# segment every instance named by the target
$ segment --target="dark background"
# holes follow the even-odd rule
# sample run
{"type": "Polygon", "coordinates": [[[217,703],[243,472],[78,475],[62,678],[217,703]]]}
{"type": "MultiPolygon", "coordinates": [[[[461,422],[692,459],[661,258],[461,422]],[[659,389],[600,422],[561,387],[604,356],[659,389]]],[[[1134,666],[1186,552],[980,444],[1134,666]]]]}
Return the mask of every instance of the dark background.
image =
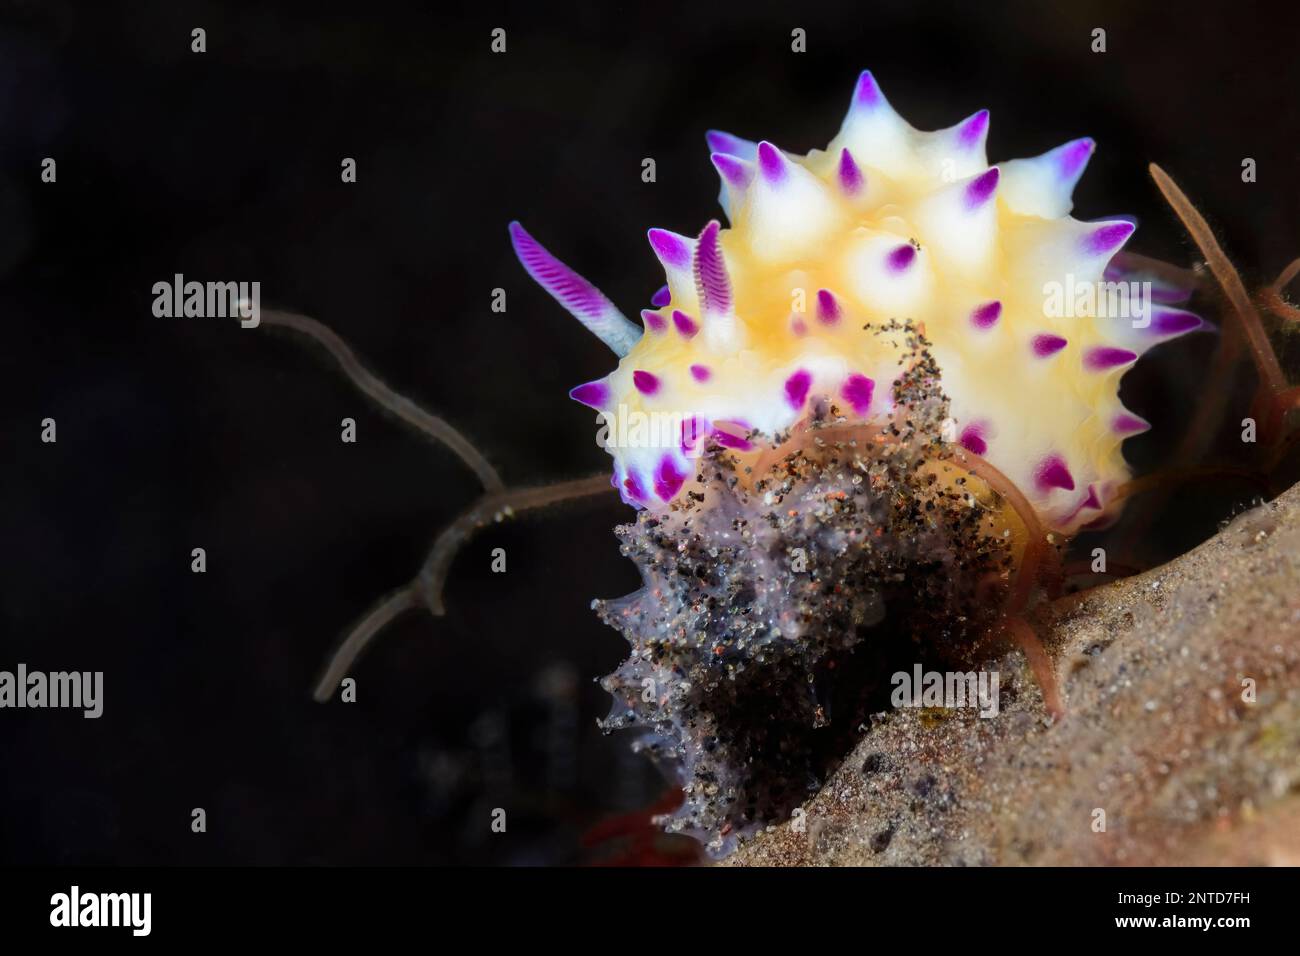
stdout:
{"type": "MultiPolygon", "coordinates": [[[[68,711],[0,711],[0,861],[60,863],[519,863],[592,861],[610,848],[581,848],[579,836],[600,821],[655,801],[665,788],[652,769],[594,728],[608,701],[593,681],[620,661],[626,645],[589,612],[590,598],[623,595],[639,583],[609,530],[631,514],[611,496],[491,529],[462,552],[447,586],[448,617],[407,616],[357,666],[358,703],[315,705],[309,691],[340,635],[378,596],[411,578],[432,539],[479,491],[467,468],[361,399],[323,353],[283,332],[214,319],[155,319],[150,287],[178,272],[200,280],[260,280],[264,306],[306,312],[333,327],[394,387],[463,428],[513,484],[579,477],[606,467],[588,413],[564,392],[611,369],[613,356],[529,281],[512,256],[504,225],[516,217],[633,315],[662,281],[643,234],[654,225],[694,234],[715,213],[716,181],[702,138],[711,126],[804,152],[835,134],[859,69],[871,67],[898,111],[922,129],[949,125],[981,107],[991,107],[990,159],[1034,154],[1083,134],[1099,146],[1076,197],[1081,219],[1133,212],[1143,223],[1130,248],[1187,265],[1196,254],[1146,176],[1146,163],[1158,160],[1202,207],[1254,288],[1300,252],[1300,69],[1295,5],[1082,3],[621,4],[557,7],[481,2],[460,13],[429,3],[0,3],[0,379],[4,384],[0,668],[104,670],[105,716],[94,722],[68,711]],[[358,420],[359,443],[339,442],[342,417],[358,420]],[[342,157],[357,158],[359,182],[340,183],[342,157]],[[491,808],[508,810],[508,833],[490,833],[491,808]],[[58,184],[38,180],[43,157],[58,160],[58,184]],[[38,441],[45,416],[58,420],[58,444],[38,441]],[[190,833],[191,808],[207,809],[208,833],[190,833]],[[489,573],[493,547],[507,549],[508,573],[489,573]],[[490,53],[490,30],[507,29],[508,53],[490,53]],[[190,573],[190,550],[207,549],[208,573],[190,573]],[[207,29],[208,53],[189,52],[193,27],[207,29]],[[808,30],[808,53],[790,52],[792,28],[808,30]],[[1108,53],[1090,52],[1092,28],[1107,29],[1108,53]],[[641,182],[640,160],[657,159],[658,183],[641,182]],[[1240,163],[1255,157],[1260,181],[1242,184],[1240,163]],[[507,314],[488,308],[496,286],[508,290],[507,314]]],[[[1159,428],[1128,447],[1139,464],[1157,465],[1190,412],[1213,341],[1205,336],[1159,349],[1125,381],[1125,398],[1159,428]]],[[[1168,552],[1194,544],[1246,497],[1235,489],[1208,503],[1179,499],[1146,548],[1168,552]]]]}

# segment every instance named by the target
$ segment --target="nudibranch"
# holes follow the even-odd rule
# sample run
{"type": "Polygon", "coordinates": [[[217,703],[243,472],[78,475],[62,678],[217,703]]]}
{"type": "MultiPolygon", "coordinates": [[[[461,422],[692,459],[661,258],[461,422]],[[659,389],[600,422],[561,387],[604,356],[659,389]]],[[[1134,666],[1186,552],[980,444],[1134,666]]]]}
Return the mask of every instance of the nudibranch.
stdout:
{"type": "Polygon", "coordinates": [[[599,411],[612,433],[613,485],[640,514],[617,532],[646,585],[625,599],[596,602],[599,614],[628,637],[633,654],[604,684],[616,700],[606,727],[640,727],[640,743],[674,772],[687,797],[667,828],[696,835],[718,856],[759,826],[785,817],[821,775],[830,725],[850,734],[869,713],[872,655],[897,635],[958,654],[980,634],[990,587],[1005,587],[1027,534],[971,463],[985,462],[1032,512],[1035,529],[1060,539],[1114,518],[1128,473],[1120,445],[1149,426],[1118,399],[1121,375],[1155,344],[1207,326],[1180,305],[1190,293],[1120,251],[1136,227],[1126,218],[1086,222],[1071,217],[1072,193],[1095,147],[1081,138],[1037,156],[990,166],[986,160],[987,110],[944,130],[919,132],[894,112],[870,72],[862,73],[841,130],[826,148],[801,156],[717,131],[706,134],[729,228],[713,219],[694,237],[652,228],[648,239],[668,278],[635,325],[602,292],[551,254],[516,222],[509,227],[514,247],[527,272],[620,358],[615,371],[573,389],[571,397],[599,411]],[[1151,297],[1136,314],[1111,315],[1095,289],[1116,282],[1145,283],[1151,297]],[[967,466],[955,466],[946,449],[963,449],[967,466]]]}
{"type": "Polygon", "coordinates": [[[823,396],[859,420],[890,415],[897,350],[862,326],[908,317],[932,342],[959,443],[992,463],[1022,490],[1048,528],[1067,534],[1111,514],[1114,490],[1129,477],[1120,444],[1149,426],[1118,400],[1120,376],[1152,345],[1204,326],[1199,317],[1173,306],[1183,294],[1152,276],[1107,274],[1107,265],[1136,228],[1128,219],[1086,222],[1070,217],[1072,192],[1095,147],[1092,139],[1077,139],[1039,156],[988,166],[985,148],[990,116],[984,109],[947,130],[918,132],[895,112],[868,71],[857,82],[846,120],[827,148],[800,156],[714,130],[706,135],[730,228],[711,220],[695,238],[656,227],[648,238],[667,275],[667,288],[639,326],[514,222],[510,236],[528,273],[621,358],[613,373],[573,389],[570,396],[615,420],[643,415],[686,423],[686,448],[645,441],[628,448],[610,444],[616,485],[629,504],[661,510],[677,498],[696,469],[691,446],[706,434],[743,448],[748,430],[776,436],[791,427],[823,396]],[[1093,289],[1108,278],[1153,281],[1155,304],[1147,316],[1098,317],[1095,301],[1062,301],[1068,290],[1093,289]]]}

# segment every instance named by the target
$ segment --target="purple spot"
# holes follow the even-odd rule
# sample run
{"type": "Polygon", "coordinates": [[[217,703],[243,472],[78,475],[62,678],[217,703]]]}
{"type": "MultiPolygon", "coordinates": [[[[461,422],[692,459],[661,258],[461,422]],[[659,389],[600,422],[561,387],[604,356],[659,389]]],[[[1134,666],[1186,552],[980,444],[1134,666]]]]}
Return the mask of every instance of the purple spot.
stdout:
{"type": "Polygon", "coordinates": [[[644,501],[646,496],[644,488],[636,474],[632,473],[627,476],[624,480],[623,485],[629,498],[636,502],[644,501]]]}
{"type": "Polygon", "coordinates": [[[984,436],[985,426],[981,423],[974,423],[964,428],[959,437],[959,443],[966,449],[974,454],[983,456],[987,451],[987,442],[984,436]]]}
{"type": "Polygon", "coordinates": [[[1153,317],[1151,329],[1155,334],[1166,336],[1182,334],[1201,329],[1206,327],[1206,323],[1196,314],[1182,310],[1163,309],[1157,311],[1153,317]]]}
{"type": "Polygon", "coordinates": [[[1137,353],[1124,349],[1113,347],[1102,346],[1088,349],[1085,354],[1084,363],[1087,368],[1093,371],[1101,371],[1130,364],[1138,358],[1137,353]]]}
{"type": "Polygon", "coordinates": [[[1034,337],[1032,341],[1032,347],[1035,355],[1041,358],[1047,357],[1056,353],[1065,348],[1068,343],[1066,338],[1052,334],[1041,334],[1034,337]]]}
{"type": "Polygon", "coordinates": [[[996,300],[984,304],[976,308],[971,315],[972,324],[981,329],[987,329],[996,324],[1000,317],[1002,310],[1002,303],[996,300]]]}
{"type": "Polygon", "coordinates": [[[641,316],[646,327],[655,332],[660,333],[666,330],[667,326],[667,321],[657,311],[648,310],[641,310],[641,316]]]}
{"type": "Polygon", "coordinates": [[[688,240],[684,237],[666,230],[656,228],[652,228],[647,233],[649,241],[655,253],[663,264],[678,269],[685,269],[691,266],[691,251],[688,240]]]}
{"type": "Polygon", "coordinates": [[[671,291],[667,284],[658,289],[651,298],[651,304],[657,308],[665,307],[671,303],[671,291]]]}
{"type": "Polygon", "coordinates": [[[786,162],[780,151],[771,142],[763,141],[758,145],[758,163],[759,169],[765,180],[773,184],[783,181],[787,175],[786,162]]]}
{"type": "Polygon", "coordinates": [[[719,429],[715,429],[714,433],[714,437],[718,444],[724,447],[744,451],[752,450],[753,446],[746,438],[732,434],[726,431],[719,429]]]}
{"type": "Polygon", "coordinates": [[[976,147],[983,139],[988,128],[989,114],[988,109],[982,109],[965,120],[959,128],[958,137],[959,144],[962,148],[969,149],[976,147]]]}
{"type": "Polygon", "coordinates": [[[698,333],[698,326],[692,318],[680,310],[674,310],[672,314],[672,320],[679,333],[689,339],[698,333]]]}
{"type": "Polygon", "coordinates": [[[698,364],[692,364],[689,369],[692,376],[697,382],[707,382],[711,377],[711,370],[706,366],[698,364]]]}
{"type": "Polygon", "coordinates": [[[1035,483],[1040,492],[1045,492],[1055,489],[1071,491],[1075,488],[1074,480],[1066,465],[1065,460],[1058,455],[1053,455],[1044,459],[1039,465],[1035,473],[1035,483]]]}
{"type": "Polygon", "coordinates": [[[791,330],[794,335],[802,337],[806,335],[808,331],[807,326],[803,319],[796,316],[791,316],[791,330]]]}
{"type": "Polygon", "coordinates": [[[965,188],[965,203],[968,210],[974,210],[984,205],[995,193],[1000,176],[999,168],[994,166],[970,182],[965,188]]]}
{"type": "Polygon", "coordinates": [[[1147,431],[1151,426],[1145,420],[1130,414],[1122,413],[1115,416],[1112,420],[1112,429],[1119,434],[1131,435],[1147,431]]]}
{"type": "Polygon", "coordinates": [[[854,108],[867,109],[872,109],[883,103],[884,97],[870,70],[864,70],[860,75],[856,85],[853,102],[854,108]]]}
{"type": "Polygon", "coordinates": [[[812,376],[805,370],[800,370],[790,375],[783,386],[786,398],[793,409],[797,411],[803,407],[812,383],[812,376]]]}
{"type": "Polygon", "coordinates": [[[1095,149],[1095,141],[1090,138],[1081,138],[1065,144],[1056,150],[1059,174],[1062,179],[1071,182],[1077,180],[1095,149]]]}
{"type": "Polygon", "coordinates": [[[846,380],[841,390],[841,394],[849,403],[856,414],[862,415],[866,413],[870,406],[874,391],[874,381],[867,376],[857,373],[853,373],[846,380]]]}
{"type": "Polygon", "coordinates": [[[1133,223],[1120,221],[1103,225],[1090,232],[1084,239],[1084,250],[1091,255],[1103,255],[1111,253],[1118,249],[1132,234],[1136,228],[1133,223]]]}
{"type": "Polygon", "coordinates": [[[835,297],[830,291],[823,289],[817,292],[817,317],[823,324],[834,324],[841,318],[841,310],[839,304],[835,297]]]}
{"type": "Polygon", "coordinates": [[[710,158],[715,167],[724,180],[733,187],[740,189],[746,188],[750,180],[752,168],[749,163],[725,153],[713,153],[710,158]]]}
{"type": "Polygon", "coordinates": [[[887,265],[890,271],[896,273],[902,272],[911,266],[916,256],[916,248],[907,242],[893,250],[887,257],[887,265]]]}
{"type": "Polygon", "coordinates": [[[660,381],[656,376],[649,372],[641,370],[634,370],[633,375],[633,383],[637,390],[646,395],[653,395],[657,393],[660,387],[660,381]]]}
{"type": "Polygon", "coordinates": [[[1095,486],[1090,484],[1088,487],[1088,495],[1081,508],[1102,509],[1102,504],[1096,490],[1095,486]]]}
{"type": "Polygon", "coordinates": [[[686,478],[686,474],[677,471],[675,463],[671,456],[664,456],[656,473],[654,485],[656,494],[664,501],[669,501],[677,494],[686,478]]]}
{"type": "Polygon", "coordinates": [[[582,384],[570,390],[569,397],[587,406],[601,410],[608,408],[609,396],[608,384],[603,380],[599,380],[582,384]]]}
{"type": "Polygon", "coordinates": [[[841,153],[838,169],[839,182],[843,191],[849,195],[856,195],[861,190],[864,180],[862,173],[849,151],[846,147],[841,153]]]}
{"type": "Polygon", "coordinates": [[[696,245],[694,271],[698,295],[703,313],[728,313],[731,306],[731,288],[719,240],[720,225],[717,220],[711,220],[701,233],[696,245]]]}

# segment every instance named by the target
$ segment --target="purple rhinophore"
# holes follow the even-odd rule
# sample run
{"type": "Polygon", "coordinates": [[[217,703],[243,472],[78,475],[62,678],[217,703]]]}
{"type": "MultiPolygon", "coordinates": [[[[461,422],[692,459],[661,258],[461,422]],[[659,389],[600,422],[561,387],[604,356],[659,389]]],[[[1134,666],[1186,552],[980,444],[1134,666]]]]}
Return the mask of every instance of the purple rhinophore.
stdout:
{"type": "Polygon", "coordinates": [[[651,298],[651,303],[653,307],[660,308],[665,307],[671,303],[672,299],[670,287],[665,284],[658,290],[654,294],[651,298]]]}
{"type": "Polygon", "coordinates": [[[533,279],[572,312],[589,320],[598,320],[606,314],[607,300],[594,286],[556,258],[530,235],[518,222],[512,222],[509,227],[513,246],[520,261],[533,279]]]}
{"type": "Polygon", "coordinates": [[[970,182],[965,188],[965,203],[968,210],[973,210],[979,208],[989,201],[995,193],[1000,177],[999,167],[994,166],[970,182]]]}
{"type": "Polygon", "coordinates": [[[1047,492],[1056,489],[1071,491],[1075,489],[1075,482],[1063,458],[1058,455],[1051,455],[1041,461],[1035,473],[1035,480],[1036,486],[1040,492],[1047,492]]]}
{"type": "Polygon", "coordinates": [[[698,333],[698,325],[692,318],[685,313],[679,310],[674,310],[672,314],[672,320],[674,325],[680,334],[689,339],[698,333]]]}
{"type": "Polygon", "coordinates": [[[713,153],[710,158],[715,167],[724,180],[733,187],[740,189],[745,188],[751,180],[752,166],[747,162],[729,154],[721,153],[713,153]]]}
{"type": "Polygon", "coordinates": [[[659,498],[664,501],[669,501],[678,493],[687,476],[685,472],[678,472],[673,456],[665,455],[655,475],[654,488],[659,498]]]}
{"type": "Polygon", "coordinates": [[[1130,364],[1138,358],[1137,353],[1121,348],[1106,346],[1099,346],[1088,349],[1085,354],[1084,361],[1085,367],[1092,371],[1102,371],[1130,364]]]}
{"type": "Polygon", "coordinates": [[[857,195],[864,185],[864,178],[862,173],[849,150],[845,147],[841,152],[838,168],[839,183],[843,191],[848,195],[857,195]]]}
{"type": "Polygon", "coordinates": [[[1035,356],[1042,358],[1050,356],[1062,350],[1068,343],[1067,339],[1055,334],[1041,334],[1034,337],[1032,341],[1032,346],[1035,356]]]}
{"type": "Polygon", "coordinates": [[[685,237],[664,229],[651,228],[647,234],[650,243],[656,255],[665,266],[680,269],[690,268],[691,263],[691,252],[689,240],[685,237]]]}
{"type": "Polygon", "coordinates": [[[711,371],[707,366],[699,364],[692,364],[689,369],[691,376],[698,382],[705,382],[709,380],[711,376],[711,371]]]}
{"type": "Polygon", "coordinates": [[[784,384],[784,393],[787,400],[793,409],[797,411],[803,407],[812,384],[811,374],[805,370],[799,370],[789,376],[784,384]]]}
{"type": "Polygon", "coordinates": [[[886,260],[889,271],[899,273],[909,268],[916,258],[916,249],[912,244],[906,243],[899,246],[889,253],[886,260]]]}
{"type": "Polygon", "coordinates": [[[996,324],[1000,317],[1002,310],[1002,305],[1000,301],[994,300],[979,306],[971,313],[971,323],[981,329],[987,329],[996,324]]]}
{"type": "Polygon", "coordinates": [[[608,408],[610,395],[607,383],[603,380],[598,380],[579,385],[569,391],[569,397],[587,406],[600,410],[608,408]]]}
{"type": "Polygon", "coordinates": [[[1126,413],[1116,414],[1112,421],[1112,430],[1120,434],[1131,435],[1147,431],[1152,426],[1142,418],[1126,413]]]}
{"type": "Polygon", "coordinates": [[[1116,251],[1132,234],[1136,228],[1133,223],[1122,221],[1117,221],[1101,225],[1089,233],[1084,237],[1083,244],[1085,251],[1091,255],[1105,255],[1116,251]]]}
{"type": "Polygon", "coordinates": [[[657,311],[646,309],[640,312],[645,327],[657,333],[665,331],[667,327],[667,321],[657,311]]]}
{"type": "Polygon", "coordinates": [[[773,184],[777,184],[783,181],[788,173],[785,158],[777,148],[769,142],[764,141],[759,144],[757,153],[759,170],[766,181],[773,184]]]}
{"type": "Polygon", "coordinates": [[[828,290],[822,289],[817,292],[817,319],[825,324],[834,324],[841,318],[841,309],[836,297],[828,290]]]}
{"type": "Polygon", "coordinates": [[[967,450],[974,454],[983,456],[987,451],[987,442],[984,436],[985,428],[981,423],[974,423],[964,428],[959,437],[959,443],[967,450]]]}
{"type": "Polygon", "coordinates": [[[841,389],[841,393],[844,398],[858,415],[864,415],[870,407],[874,392],[874,381],[870,378],[859,373],[850,374],[841,389]]]}
{"type": "Polygon", "coordinates": [[[637,390],[643,394],[648,395],[654,395],[660,390],[660,381],[657,376],[647,371],[637,369],[633,371],[633,383],[637,390]]]}
{"type": "Polygon", "coordinates": [[[1197,315],[1188,311],[1172,309],[1157,310],[1152,320],[1151,329],[1154,334],[1165,336],[1178,335],[1211,327],[1197,315]]]}
{"type": "Polygon", "coordinates": [[[981,109],[965,120],[960,126],[958,132],[958,143],[962,148],[969,149],[976,147],[982,142],[988,127],[989,113],[988,109],[981,109]]]}
{"type": "Polygon", "coordinates": [[[731,287],[719,239],[720,225],[717,220],[711,220],[702,231],[696,246],[694,269],[698,295],[703,313],[728,313],[731,307],[731,287]]]}

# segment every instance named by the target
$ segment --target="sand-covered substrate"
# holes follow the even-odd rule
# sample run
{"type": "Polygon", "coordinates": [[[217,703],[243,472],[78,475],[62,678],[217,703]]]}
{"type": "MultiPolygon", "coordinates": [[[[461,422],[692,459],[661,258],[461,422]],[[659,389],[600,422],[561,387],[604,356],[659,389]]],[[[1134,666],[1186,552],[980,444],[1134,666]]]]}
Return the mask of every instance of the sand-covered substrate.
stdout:
{"type": "Polygon", "coordinates": [[[1120,865],[1300,864],[1300,491],[1300,486],[1234,520],[1213,539],[1164,567],[1041,607],[1034,621],[1053,657],[1068,711],[1063,721],[1050,722],[1025,659],[1018,651],[985,666],[1001,673],[1000,715],[984,720],[971,711],[897,709],[875,719],[845,763],[791,821],[766,829],[724,861],[724,865],[1120,865]]]}

